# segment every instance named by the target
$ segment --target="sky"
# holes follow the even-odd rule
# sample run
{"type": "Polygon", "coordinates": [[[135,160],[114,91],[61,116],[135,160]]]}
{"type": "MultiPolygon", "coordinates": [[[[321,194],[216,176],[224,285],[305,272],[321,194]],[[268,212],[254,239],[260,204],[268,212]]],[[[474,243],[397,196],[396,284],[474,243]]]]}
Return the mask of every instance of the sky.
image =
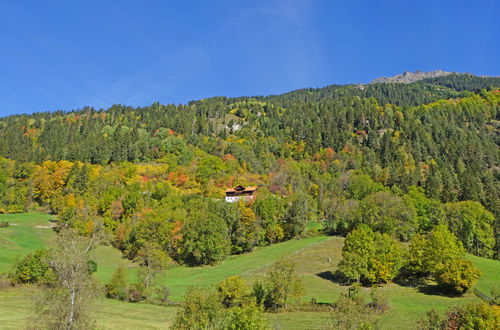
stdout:
{"type": "Polygon", "coordinates": [[[332,84],[366,83],[380,76],[391,76],[407,71],[442,70],[496,76],[500,75],[500,0],[383,1],[331,0],[271,0],[263,1],[235,0],[185,1],[163,0],[72,0],[16,1],[0,0],[0,116],[21,113],[77,109],[87,106],[106,108],[114,104],[145,106],[154,102],[177,104],[214,96],[247,96],[277,94],[300,88],[325,86],[332,84]]]}

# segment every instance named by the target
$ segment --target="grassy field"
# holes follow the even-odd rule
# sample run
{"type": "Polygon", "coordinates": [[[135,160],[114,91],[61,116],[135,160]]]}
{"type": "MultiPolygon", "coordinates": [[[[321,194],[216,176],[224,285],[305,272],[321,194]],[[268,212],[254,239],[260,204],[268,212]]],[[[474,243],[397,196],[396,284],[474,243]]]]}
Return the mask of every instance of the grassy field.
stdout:
{"type": "Polygon", "coordinates": [[[53,216],[45,214],[40,214],[0,214],[0,221],[8,221],[11,226],[4,228],[0,228],[0,273],[8,271],[18,256],[23,256],[34,250],[42,248],[46,246],[54,236],[54,232],[50,227],[53,216]]]}
{"type": "MultiPolygon", "coordinates": [[[[264,275],[272,263],[285,256],[289,257],[297,263],[297,270],[304,279],[306,290],[305,302],[313,298],[320,302],[333,302],[348,288],[334,282],[331,277],[341,258],[343,238],[318,236],[299,240],[294,240],[258,249],[251,253],[231,257],[216,266],[193,267],[175,266],[165,272],[159,280],[172,290],[172,300],[181,300],[184,293],[189,286],[213,286],[226,277],[233,275],[241,275],[250,284],[264,275]]],[[[379,323],[383,329],[410,329],[415,327],[417,320],[424,316],[425,312],[432,308],[443,311],[454,305],[463,304],[478,299],[470,292],[463,297],[453,298],[437,294],[430,289],[422,289],[390,283],[378,289],[388,298],[390,309],[388,313],[377,316],[379,323]]],[[[0,216],[0,221],[5,220],[18,224],[0,230],[0,272],[7,270],[18,254],[23,255],[34,249],[42,247],[54,236],[53,230],[42,227],[50,225],[50,216],[38,214],[25,215],[0,216]]],[[[103,299],[99,302],[97,320],[99,329],[166,329],[175,316],[176,308],[164,307],[145,304],[134,304],[103,299]]],[[[21,327],[30,310],[30,288],[8,288],[0,291],[0,328],[12,329],[21,327]]],[[[326,312],[290,312],[292,313],[266,314],[273,329],[323,329],[330,321],[330,314],[326,312]]],[[[98,267],[97,276],[104,282],[108,280],[113,272],[121,262],[133,269],[137,266],[122,258],[119,251],[108,246],[99,248],[96,252],[98,267]]],[[[500,262],[468,255],[467,257],[481,270],[482,276],[476,286],[486,294],[493,285],[500,283],[500,262]]],[[[363,288],[362,293],[368,297],[370,290],[363,288]]]]}
{"type": "MultiPolygon", "coordinates": [[[[0,221],[8,221],[11,226],[4,228],[0,228],[0,273],[7,273],[17,258],[22,257],[35,250],[47,247],[55,236],[55,233],[52,228],[54,216],[41,213],[28,213],[24,214],[0,214],[0,221]]],[[[122,258],[120,251],[110,246],[101,246],[93,252],[98,265],[97,276],[103,282],[107,282],[120,263],[129,266],[133,271],[136,266],[127,259],[122,258]]],[[[131,271],[131,278],[136,272],[131,271]]]]}
{"type": "Polygon", "coordinates": [[[234,275],[239,275],[250,278],[252,273],[253,274],[261,269],[266,269],[268,265],[283,257],[296,255],[305,249],[315,245],[326,240],[326,237],[321,236],[297,240],[293,240],[277,244],[263,248],[258,248],[254,252],[237,256],[232,256],[215,266],[192,267],[176,266],[166,271],[160,281],[169,287],[172,293],[171,300],[180,300],[189,286],[202,286],[207,287],[218,283],[225,278],[234,275]]]}

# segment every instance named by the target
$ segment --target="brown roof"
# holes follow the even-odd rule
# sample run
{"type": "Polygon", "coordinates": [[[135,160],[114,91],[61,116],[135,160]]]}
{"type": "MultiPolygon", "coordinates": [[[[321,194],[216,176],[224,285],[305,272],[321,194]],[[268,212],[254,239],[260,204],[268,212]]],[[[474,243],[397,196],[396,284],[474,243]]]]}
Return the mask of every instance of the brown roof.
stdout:
{"type": "Polygon", "coordinates": [[[258,187],[251,187],[253,186],[248,187],[244,187],[240,185],[233,188],[226,189],[225,191],[226,193],[231,192],[251,192],[255,191],[258,187]]]}

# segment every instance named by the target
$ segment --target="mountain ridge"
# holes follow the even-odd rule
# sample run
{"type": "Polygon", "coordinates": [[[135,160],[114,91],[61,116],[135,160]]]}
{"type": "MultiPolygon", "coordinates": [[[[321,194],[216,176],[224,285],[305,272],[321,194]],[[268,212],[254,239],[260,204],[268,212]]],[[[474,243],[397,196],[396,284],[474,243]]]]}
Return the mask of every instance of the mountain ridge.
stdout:
{"type": "Polygon", "coordinates": [[[449,72],[441,70],[437,70],[426,72],[420,71],[418,70],[414,72],[405,71],[401,74],[396,75],[391,77],[380,77],[375,79],[370,82],[370,84],[379,83],[412,83],[421,80],[429,78],[434,78],[441,77],[453,74],[464,74],[466,73],[449,72]]]}

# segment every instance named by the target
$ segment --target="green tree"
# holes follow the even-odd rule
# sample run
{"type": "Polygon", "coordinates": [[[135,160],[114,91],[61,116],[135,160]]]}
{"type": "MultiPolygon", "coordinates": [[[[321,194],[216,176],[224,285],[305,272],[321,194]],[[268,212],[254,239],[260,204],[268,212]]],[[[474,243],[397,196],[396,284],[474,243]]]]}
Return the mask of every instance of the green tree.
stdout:
{"type": "Polygon", "coordinates": [[[342,252],[343,258],[339,264],[339,271],[350,281],[360,281],[367,284],[386,282],[391,280],[397,275],[402,265],[402,252],[398,242],[386,234],[374,232],[366,225],[362,225],[347,235],[342,252]]]}
{"type": "Polygon", "coordinates": [[[420,235],[416,235],[413,241],[410,242],[407,260],[408,260],[408,269],[417,274],[434,274],[445,267],[444,265],[451,260],[462,259],[464,256],[465,252],[461,243],[447,228],[445,225],[439,225],[432,230],[425,238],[420,235]]]}
{"type": "Polygon", "coordinates": [[[303,192],[298,192],[290,197],[289,203],[284,216],[283,225],[285,233],[288,238],[296,237],[302,235],[305,231],[307,227],[307,223],[315,219],[317,211],[317,207],[315,202],[310,195],[303,192]]]}
{"type": "Polygon", "coordinates": [[[266,275],[266,277],[263,282],[254,285],[254,294],[257,298],[257,301],[263,303],[266,309],[271,310],[282,307],[286,309],[287,308],[292,297],[299,301],[304,293],[304,286],[302,278],[296,274],[296,264],[288,259],[282,259],[277,261],[266,275]]]}
{"type": "Polygon", "coordinates": [[[402,198],[389,192],[381,191],[368,196],[360,202],[356,213],[355,220],[355,224],[367,224],[372,230],[387,233],[405,241],[409,240],[417,229],[414,223],[415,211],[411,205],[407,205],[402,198]]]}
{"type": "Polygon", "coordinates": [[[221,296],[218,291],[212,291],[203,288],[191,287],[186,293],[183,306],[177,313],[172,329],[214,329],[227,329],[258,330],[266,328],[266,322],[259,307],[255,305],[255,302],[239,306],[225,307],[221,300],[221,296]]]}
{"type": "Polygon", "coordinates": [[[105,286],[106,296],[113,299],[124,300],[128,298],[128,291],[129,287],[128,278],[128,273],[127,269],[124,265],[120,265],[115,271],[112,276],[109,282],[105,286]]]}
{"type": "Polygon", "coordinates": [[[349,179],[349,184],[347,188],[347,198],[352,199],[361,200],[371,194],[376,192],[386,190],[382,184],[374,182],[369,175],[365,174],[354,174],[349,179]]]}
{"type": "Polygon", "coordinates": [[[160,249],[159,245],[153,242],[148,242],[142,246],[137,255],[136,260],[141,266],[138,275],[144,285],[145,289],[149,288],[155,278],[171,263],[171,259],[165,252],[160,249]]]}
{"type": "Polygon", "coordinates": [[[444,204],[444,207],[449,228],[460,240],[467,251],[478,256],[489,257],[493,255],[493,248],[495,245],[495,239],[493,225],[496,218],[478,202],[467,201],[451,203],[444,204]]]}
{"type": "Polygon", "coordinates": [[[227,278],[220,283],[219,284],[217,289],[223,306],[227,308],[239,306],[240,307],[248,304],[252,299],[251,294],[251,290],[240,276],[233,276],[227,278]]]}
{"type": "Polygon", "coordinates": [[[230,248],[230,242],[227,227],[223,219],[212,213],[200,211],[194,211],[184,224],[182,228],[182,240],[179,247],[181,260],[190,265],[213,264],[223,260],[229,254],[230,248]]]}
{"type": "Polygon", "coordinates": [[[435,226],[444,222],[444,212],[441,203],[435,199],[431,199],[426,196],[423,188],[412,186],[404,197],[407,204],[412,206],[414,208],[416,213],[414,221],[417,227],[418,232],[425,233],[433,229],[435,226]]]}
{"type": "Polygon", "coordinates": [[[464,293],[473,286],[476,281],[481,275],[478,269],[470,261],[462,259],[451,259],[443,265],[443,267],[437,270],[435,277],[438,284],[446,290],[460,294],[464,293]]]}

